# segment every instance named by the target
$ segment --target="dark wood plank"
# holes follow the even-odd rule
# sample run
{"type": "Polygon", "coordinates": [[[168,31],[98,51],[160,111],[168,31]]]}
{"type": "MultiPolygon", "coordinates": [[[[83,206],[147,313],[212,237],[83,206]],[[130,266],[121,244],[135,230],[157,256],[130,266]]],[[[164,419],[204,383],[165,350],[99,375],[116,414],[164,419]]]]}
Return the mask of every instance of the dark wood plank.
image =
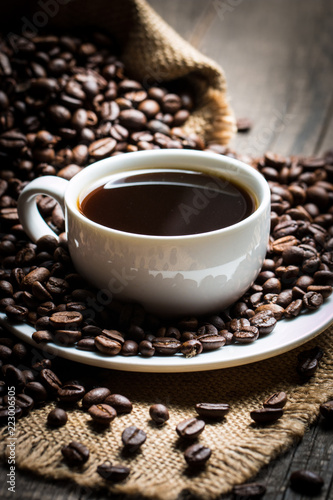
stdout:
{"type": "Polygon", "coordinates": [[[205,53],[219,62],[225,69],[229,86],[229,91],[236,114],[248,116],[254,120],[253,132],[246,137],[238,137],[233,143],[237,149],[253,154],[261,154],[267,149],[271,148],[283,154],[312,154],[316,146],[332,95],[333,55],[333,48],[329,41],[333,28],[332,3],[323,1],[307,2],[296,0],[292,2],[276,0],[270,1],[268,6],[264,0],[253,2],[241,2],[233,11],[222,14],[218,10],[215,20],[199,46],[205,53]]]}

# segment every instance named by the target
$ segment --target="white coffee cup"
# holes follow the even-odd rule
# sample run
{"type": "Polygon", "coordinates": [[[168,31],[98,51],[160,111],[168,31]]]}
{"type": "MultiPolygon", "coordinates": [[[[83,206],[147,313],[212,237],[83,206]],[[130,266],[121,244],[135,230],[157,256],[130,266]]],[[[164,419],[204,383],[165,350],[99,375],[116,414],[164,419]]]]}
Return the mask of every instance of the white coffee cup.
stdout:
{"type": "Polygon", "coordinates": [[[266,254],[270,225],[270,189],[264,177],[253,168],[235,159],[213,153],[190,150],[152,150],[120,155],[102,160],[87,167],[69,181],[53,176],[40,177],[29,183],[21,193],[18,203],[19,218],[28,236],[34,241],[45,235],[57,236],[44,221],[37,208],[36,197],[41,194],[50,196],[59,202],[64,212],[69,251],[76,270],[102,292],[122,300],[141,303],[148,311],[162,315],[197,315],[221,310],[237,300],[254,281],[259,272],[266,254]],[[100,183],[115,173],[139,170],[143,168],[187,170],[203,172],[212,175],[222,175],[228,180],[235,181],[250,191],[257,202],[257,209],[245,219],[229,227],[205,233],[183,236],[156,236],[128,233],[100,225],[88,219],[79,211],[79,201],[91,190],[91,186],[100,183]]]}

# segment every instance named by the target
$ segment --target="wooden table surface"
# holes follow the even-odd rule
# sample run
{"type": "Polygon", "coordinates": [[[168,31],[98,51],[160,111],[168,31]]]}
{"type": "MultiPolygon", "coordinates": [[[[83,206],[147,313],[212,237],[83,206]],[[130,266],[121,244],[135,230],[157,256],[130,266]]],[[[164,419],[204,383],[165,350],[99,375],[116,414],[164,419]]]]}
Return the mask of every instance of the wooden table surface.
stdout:
{"type": "MultiPolygon", "coordinates": [[[[235,151],[257,156],[269,150],[283,154],[317,155],[333,147],[333,0],[149,0],[151,4],[163,18],[185,38],[206,55],[212,58],[222,66],[226,73],[231,101],[237,117],[250,117],[255,124],[249,134],[238,134],[231,144],[235,151]]],[[[256,479],[266,485],[267,492],[264,498],[268,500],[287,500],[308,498],[292,491],[287,485],[291,471],[303,468],[308,468],[320,474],[326,481],[321,495],[316,496],[316,500],[333,499],[333,427],[327,428],[320,419],[307,432],[302,440],[260,472],[256,479]]],[[[0,499],[18,498],[22,500],[95,500],[107,497],[66,482],[52,483],[17,470],[15,493],[8,492],[5,478],[6,470],[1,468],[0,499]]]]}

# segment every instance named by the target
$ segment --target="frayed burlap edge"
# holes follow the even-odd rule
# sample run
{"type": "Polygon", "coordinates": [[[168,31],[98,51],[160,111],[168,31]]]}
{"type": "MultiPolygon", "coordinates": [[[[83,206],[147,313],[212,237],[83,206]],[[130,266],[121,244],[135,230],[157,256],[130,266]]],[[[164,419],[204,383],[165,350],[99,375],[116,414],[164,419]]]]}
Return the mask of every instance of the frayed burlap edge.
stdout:
{"type": "MultiPolygon", "coordinates": [[[[116,418],[108,430],[101,432],[90,425],[90,417],[79,408],[71,412],[69,420],[65,427],[50,431],[45,424],[47,415],[54,403],[35,410],[28,416],[17,422],[16,437],[16,463],[18,467],[52,479],[70,479],[86,489],[108,488],[113,492],[144,496],[158,500],[175,500],[183,490],[187,490],[203,499],[211,500],[230,491],[235,484],[239,484],[253,477],[260,469],[302,437],[307,427],[318,417],[320,404],[333,397],[333,354],[332,339],[332,327],[314,341],[301,348],[268,360],[241,367],[196,374],[138,374],[110,372],[110,378],[104,382],[115,392],[124,392],[137,399],[132,414],[116,418]],[[211,447],[213,454],[205,470],[197,474],[190,474],[185,465],[183,453],[185,447],[177,438],[174,428],[180,420],[194,415],[193,403],[203,398],[205,393],[208,400],[222,400],[230,402],[231,411],[222,422],[208,423],[200,439],[202,443],[211,447]],[[289,396],[284,416],[274,424],[263,426],[253,424],[248,413],[260,406],[264,398],[273,392],[285,389],[289,396]],[[316,344],[321,345],[325,355],[315,376],[303,384],[298,380],[295,369],[297,353],[316,344]],[[84,442],[90,449],[92,456],[82,470],[70,470],[61,460],[60,447],[72,440],[84,442]],[[125,463],[131,467],[132,473],[125,483],[113,486],[109,485],[96,474],[96,465],[108,459],[112,461],[125,463]],[[132,457],[122,456],[120,438],[122,430],[129,425],[136,425],[146,430],[148,438],[140,453],[132,457]],[[150,424],[148,412],[150,404],[159,401],[168,403],[171,419],[162,429],[150,424]]],[[[3,461],[6,457],[7,433],[3,430],[0,451],[3,461]]]]}

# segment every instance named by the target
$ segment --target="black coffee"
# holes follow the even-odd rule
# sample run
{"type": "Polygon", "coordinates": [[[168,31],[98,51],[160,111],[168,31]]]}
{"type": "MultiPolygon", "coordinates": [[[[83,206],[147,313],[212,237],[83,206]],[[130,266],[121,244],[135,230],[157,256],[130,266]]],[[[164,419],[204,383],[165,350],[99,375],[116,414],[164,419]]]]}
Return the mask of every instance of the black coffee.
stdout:
{"type": "Polygon", "coordinates": [[[198,234],[216,230],[230,226],[248,217],[255,209],[255,200],[251,193],[241,186],[222,177],[212,176],[199,172],[182,170],[160,169],[146,169],[138,171],[113,175],[109,180],[86,195],[79,205],[80,211],[89,219],[104,226],[126,232],[149,235],[164,236],[172,236],[198,234]]]}

